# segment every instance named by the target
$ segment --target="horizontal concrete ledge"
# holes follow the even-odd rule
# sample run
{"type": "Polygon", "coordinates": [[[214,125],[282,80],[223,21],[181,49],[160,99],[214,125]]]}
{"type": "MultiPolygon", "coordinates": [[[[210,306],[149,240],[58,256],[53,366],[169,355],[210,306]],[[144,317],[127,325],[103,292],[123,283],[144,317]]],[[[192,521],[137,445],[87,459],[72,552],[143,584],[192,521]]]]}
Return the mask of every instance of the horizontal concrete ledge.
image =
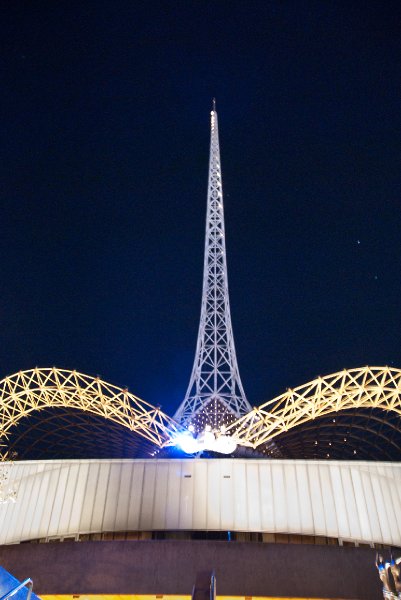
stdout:
{"type": "Polygon", "coordinates": [[[218,595],[261,596],[286,596],[351,599],[356,600],[380,600],[381,588],[375,565],[375,550],[366,548],[211,541],[150,541],[75,542],[67,543],[27,544],[0,546],[0,564],[19,579],[30,577],[34,580],[35,591],[38,595],[47,594],[190,594],[197,572],[215,569],[218,595]]]}

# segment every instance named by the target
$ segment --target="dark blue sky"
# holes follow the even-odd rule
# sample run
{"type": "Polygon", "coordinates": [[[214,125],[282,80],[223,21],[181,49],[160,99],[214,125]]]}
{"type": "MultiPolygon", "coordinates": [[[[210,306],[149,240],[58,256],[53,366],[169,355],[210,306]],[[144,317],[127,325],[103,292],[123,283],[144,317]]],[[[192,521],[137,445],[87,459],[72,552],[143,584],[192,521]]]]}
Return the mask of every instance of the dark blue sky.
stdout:
{"type": "Polygon", "coordinates": [[[221,139],[231,308],[240,372],[251,404],[258,404],[290,387],[345,367],[388,364],[401,367],[401,7],[399,2],[297,1],[132,2],[128,0],[69,2],[3,0],[0,9],[1,129],[0,376],[36,366],[58,366],[100,375],[172,413],[182,400],[191,371],[200,311],[211,98],[216,95],[221,139]]]}

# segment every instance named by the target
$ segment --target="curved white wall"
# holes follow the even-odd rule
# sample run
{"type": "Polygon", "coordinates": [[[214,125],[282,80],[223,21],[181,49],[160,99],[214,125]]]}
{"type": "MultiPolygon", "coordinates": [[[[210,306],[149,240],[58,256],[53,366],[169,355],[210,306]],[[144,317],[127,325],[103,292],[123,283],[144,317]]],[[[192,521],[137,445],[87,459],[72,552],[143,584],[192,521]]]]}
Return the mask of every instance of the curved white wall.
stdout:
{"type": "Polygon", "coordinates": [[[112,531],[189,530],[218,530],[276,532],[334,537],[366,543],[374,542],[401,546],[401,525],[396,517],[401,513],[401,463],[232,459],[180,459],[161,460],[92,460],[28,461],[15,463],[11,470],[10,483],[17,491],[17,502],[0,505],[0,544],[18,543],[25,540],[112,531]]]}

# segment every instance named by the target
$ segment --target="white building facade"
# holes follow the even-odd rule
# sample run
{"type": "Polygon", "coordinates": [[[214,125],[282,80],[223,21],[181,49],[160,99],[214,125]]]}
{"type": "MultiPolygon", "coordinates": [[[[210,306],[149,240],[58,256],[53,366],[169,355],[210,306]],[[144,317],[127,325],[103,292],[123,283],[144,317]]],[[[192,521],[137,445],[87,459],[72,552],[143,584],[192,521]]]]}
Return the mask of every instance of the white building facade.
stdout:
{"type": "Polygon", "coordinates": [[[231,459],[161,459],[157,460],[80,460],[20,461],[11,466],[9,485],[16,493],[16,501],[0,505],[0,544],[12,544],[34,540],[42,541],[105,532],[154,531],[220,531],[282,533],[330,537],[363,544],[383,544],[401,547],[401,525],[395,516],[401,513],[401,463],[323,461],[231,459]]]}

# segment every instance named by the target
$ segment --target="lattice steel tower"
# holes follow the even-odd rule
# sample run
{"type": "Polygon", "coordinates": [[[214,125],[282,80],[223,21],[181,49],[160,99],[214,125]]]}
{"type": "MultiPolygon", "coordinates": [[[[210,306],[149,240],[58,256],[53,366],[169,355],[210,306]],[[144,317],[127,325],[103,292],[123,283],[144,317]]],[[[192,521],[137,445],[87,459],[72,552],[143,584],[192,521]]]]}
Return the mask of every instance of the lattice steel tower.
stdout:
{"type": "Polygon", "coordinates": [[[208,425],[214,429],[228,424],[237,418],[248,413],[251,409],[244,392],[239,373],[232,329],[229,301],[226,256],[222,182],[217,113],[214,99],[211,114],[211,133],[207,205],[202,304],[196,351],[192,373],[185,398],[175,414],[175,419],[187,426],[192,425],[197,432],[201,431],[208,425]]]}

